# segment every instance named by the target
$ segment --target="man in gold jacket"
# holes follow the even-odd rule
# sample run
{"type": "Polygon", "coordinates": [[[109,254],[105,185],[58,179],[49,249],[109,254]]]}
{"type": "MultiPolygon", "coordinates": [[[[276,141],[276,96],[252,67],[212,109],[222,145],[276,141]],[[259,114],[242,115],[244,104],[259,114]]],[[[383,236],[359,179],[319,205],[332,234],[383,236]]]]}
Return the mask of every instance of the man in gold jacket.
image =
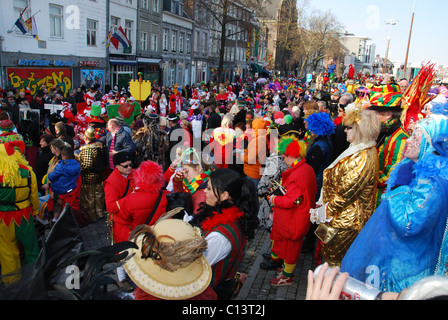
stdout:
{"type": "Polygon", "coordinates": [[[323,259],[332,267],[339,266],[345,254],[356,237],[371,216],[375,209],[379,162],[375,146],[375,142],[380,130],[380,121],[377,114],[373,111],[359,109],[361,108],[352,104],[346,107],[346,115],[344,119],[347,135],[347,139],[350,145],[323,173],[323,184],[321,196],[317,209],[311,209],[311,222],[320,224],[315,234],[323,241],[322,250],[323,259]]]}

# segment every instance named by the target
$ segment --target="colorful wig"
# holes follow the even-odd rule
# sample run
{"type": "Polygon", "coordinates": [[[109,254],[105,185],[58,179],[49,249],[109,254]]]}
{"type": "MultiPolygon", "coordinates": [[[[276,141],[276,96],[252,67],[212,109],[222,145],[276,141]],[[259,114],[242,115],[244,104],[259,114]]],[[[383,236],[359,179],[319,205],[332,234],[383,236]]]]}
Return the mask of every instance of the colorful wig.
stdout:
{"type": "Polygon", "coordinates": [[[279,142],[278,147],[279,154],[295,158],[298,158],[305,157],[306,153],[306,145],[304,141],[299,140],[293,135],[287,135],[289,136],[282,137],[279,142]]]}
{"type": "Polygon", "coordinates": [[[317,112],[319,113],[314,113],[308,116],[305,121],[307,122],[308,126],[308,130],[309,130],[313,133],[319,136],[327,136],[332,135],[335,131],[335,126],[333,122],[328,114],[323,112],[317,112]]]}

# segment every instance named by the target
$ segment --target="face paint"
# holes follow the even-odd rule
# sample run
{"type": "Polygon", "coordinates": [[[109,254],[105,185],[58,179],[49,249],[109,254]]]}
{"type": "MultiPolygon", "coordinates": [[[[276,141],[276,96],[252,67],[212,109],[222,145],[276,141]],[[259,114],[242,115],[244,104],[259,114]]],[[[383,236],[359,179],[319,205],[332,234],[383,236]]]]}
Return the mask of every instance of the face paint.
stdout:
{"type": "Polygon", "coordinates": [[[421,131],[417,129],[413,133],[407,140],[406,147],[404,155],[404,157],[411,159],[409,160],[417,161],[419,156],[421,143],[422,135],[421,131]]]}

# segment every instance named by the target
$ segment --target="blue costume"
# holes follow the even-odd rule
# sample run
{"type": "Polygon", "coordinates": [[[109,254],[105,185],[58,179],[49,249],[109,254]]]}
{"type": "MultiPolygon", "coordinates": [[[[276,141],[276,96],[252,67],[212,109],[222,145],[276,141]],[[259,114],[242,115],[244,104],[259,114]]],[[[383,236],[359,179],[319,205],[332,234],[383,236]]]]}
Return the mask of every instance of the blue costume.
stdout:
{"type": "Polygon", "coordinates": [[[425,277],[437,274],[442,275],[446,272],[448,259],[448,237],[447,233],[448,203],[448,149],[445,142],[448,132],[448,113],[445,106],[442,110],[433,110],[433,114],[417,123],[418,130],[422,131],[422,137],[418,159],[415,163],[406,158],[399,163],[391,173],[386,191],[383,195],[381,203],[355,240],[342,261],[341,272],[348,272],[352,277],[378,288],[383,291],[399,292],[425,277]]]}

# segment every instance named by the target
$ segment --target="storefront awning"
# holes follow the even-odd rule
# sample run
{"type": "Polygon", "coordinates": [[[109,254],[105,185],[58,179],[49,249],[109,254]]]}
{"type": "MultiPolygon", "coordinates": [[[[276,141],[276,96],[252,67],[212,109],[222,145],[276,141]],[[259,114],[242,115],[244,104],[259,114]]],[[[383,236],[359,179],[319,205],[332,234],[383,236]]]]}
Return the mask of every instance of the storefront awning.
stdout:
{"type": "Polygon", "coordinates": [[[110,60],[110,64],[113,65],[137,65],[137,61],[129,60],[110,60]]]}
{"type": "Polygon", "coordinates": [[[161,61],[161,59],[147,58],[143,58],[139,57],[138,59],[137,57],[137,61],[138,63],[142,63],[159,64],[161,61]]]}

